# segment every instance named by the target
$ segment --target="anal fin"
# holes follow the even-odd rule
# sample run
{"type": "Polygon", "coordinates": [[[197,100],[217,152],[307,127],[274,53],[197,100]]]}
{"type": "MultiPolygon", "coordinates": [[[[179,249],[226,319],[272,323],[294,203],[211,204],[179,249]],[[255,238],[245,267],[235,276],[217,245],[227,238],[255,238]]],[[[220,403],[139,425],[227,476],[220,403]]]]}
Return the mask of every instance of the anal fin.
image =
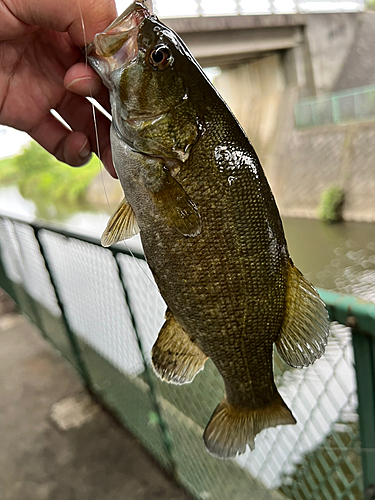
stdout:
{"type": "Polygon", "coordinates": [[[127,202],[125,197],[109,220],[106,228],[101,238],[101,242],[102,246],[107,247],[118,242],[132,237],[139,233],[140,230],[136,220],[134,212],[131,206],[127,202]]]}
{"type": "Polygon", "coordinates": [[[170,383],[178,384],[182,384],[191,382],[199,371],[203,369],[207,357],[191,339],[175,319],[168,309],[165,323],[161,329],[157,340],[152,350],[152,363],[157,374],[161,379],[170,383]]]}
{"type": "Polygon", "coordinates": [[[248,444],[252,451],[255,446],[254,438],[261,430],[279,425],[294,425],[296,421],[291,412],[277,391],[276,391],[272,400],[268,406],[261,408],[238,408],[234,407],[224,398],[216,408],[204,432],[203,437],[207,450],[216,457],[221,459],[232,458],[239,454],[245,453],[248,444]]]}
{"type": "Polygon", "coordinates": [[[323,355],[328,338],[329,332],[329,322],[328,313],[323,302],[315,289],[295,266],[290,261],[286,300],[286,310],[279,337],[276,342],[277,350],[282,359],[292,367],[301,368],[311,364],[323,355]]]}

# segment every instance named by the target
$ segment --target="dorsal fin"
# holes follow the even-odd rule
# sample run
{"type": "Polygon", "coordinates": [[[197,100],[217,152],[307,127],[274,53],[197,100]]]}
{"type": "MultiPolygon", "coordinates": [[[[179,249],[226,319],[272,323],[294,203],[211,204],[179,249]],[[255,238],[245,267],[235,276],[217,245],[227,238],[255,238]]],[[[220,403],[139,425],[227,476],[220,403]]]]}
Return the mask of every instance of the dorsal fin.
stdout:
{"type": "Polygon", "coordinates": [[[124,198],[114,213],[109,220],[101,238],[101,242],[102,246],[107,247],[118,242],[132,237],[139,233],[140,230],[136,220],[134,211],[124,198]]]}

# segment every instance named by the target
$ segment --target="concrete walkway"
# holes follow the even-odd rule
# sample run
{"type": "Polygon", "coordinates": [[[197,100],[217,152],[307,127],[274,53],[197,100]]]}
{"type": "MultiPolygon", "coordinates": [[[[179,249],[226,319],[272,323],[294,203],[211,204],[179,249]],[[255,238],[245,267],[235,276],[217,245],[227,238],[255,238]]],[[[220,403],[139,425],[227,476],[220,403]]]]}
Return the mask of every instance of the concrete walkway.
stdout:
{"type": "Polygon", "coordinates": [[[24,317],[4,311],[0,316],[0,500],[188,500],[192,498],[168,479],[155,461],[145,452],[136,439],[115,423],[113,419],[86,397],[78,376],[63,358],[46,342],[24,317]]]}

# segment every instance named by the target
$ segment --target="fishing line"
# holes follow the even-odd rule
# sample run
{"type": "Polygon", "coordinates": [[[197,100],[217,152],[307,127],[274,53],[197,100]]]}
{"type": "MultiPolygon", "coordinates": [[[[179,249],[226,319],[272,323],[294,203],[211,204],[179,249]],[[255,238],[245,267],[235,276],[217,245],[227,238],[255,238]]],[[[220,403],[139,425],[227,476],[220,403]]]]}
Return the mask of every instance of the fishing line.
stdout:
{"type": "MultiPolygon", "coordinates": [[[[99,144],[98,129],[96,113],[96,109],[97,109],[108,118],[111,119],[111,115],[94,99],[90,88],[90,97],[87,97],[87,100],[91,103],[92,109],[93,118],[96,144],[97,148],[97,154],[99,161],[101,178],[107,204],[111,213],[112,211],[109,200],[104,181],[103,170],[104,165],[101,159],[100,146],[99,144]]],[[[155,283],[150,277],[140,263],[133,253],[126,241],[123,241],[124,244],[139,268],[144,275],[156,290],[159,292],[158,288],[155,283]]],[[[80,0],[78,0],[78,4],[80,16],[81,24],[83,32],[84,42],[85,47],[87,47],[87,41],[85,28],[85,24],[83,18],[80,0]]],[[[87,71],[88,65],[88,58],[86,50],[85,52],[85,66],[87,71]]]]}
{"type": "MultiPolygon", "coordinates": [[[[101,154],[99,141],[97,120],[96,111],[94,103],[93,104],[94,99],[90,87],[90,99],[88,99],[91,104],[95,134],[95,139],[97,150],[97,155],[99,162],[99,167],[101,178],[103,188],[107,204],[110,212],[112,211],[109,200],[104,180],[103,169],[104,165],[101,159],[101,154]]],[[[81,2],[82,1],[78,0],[78,5],[81,23],[83,33],[84,43],[85,48],[87,47],[87,40],[85,26],[82,13],[81,2]]],[[[87,52],[85,49],[85,66],[86,72],[88,68],[88,59],[87,52]]]]}

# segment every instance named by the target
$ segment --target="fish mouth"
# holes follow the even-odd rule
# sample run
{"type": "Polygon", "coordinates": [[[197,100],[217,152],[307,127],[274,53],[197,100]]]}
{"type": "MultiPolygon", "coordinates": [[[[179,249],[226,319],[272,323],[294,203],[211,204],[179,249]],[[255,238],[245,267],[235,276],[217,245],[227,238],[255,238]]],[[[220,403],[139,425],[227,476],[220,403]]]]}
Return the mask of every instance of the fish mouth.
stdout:
{"type": "Polygon", "coordinates": [[[106,73],[128,64],[136,58],[138,53],[138,44],[137,40],[140,26],[144,20],[152,15],[142,2],[135,2],[128,7],[120,16],[116,18],[110,26],[103,32],[95,34],[94,40],[86,49],[86,54],[90,63],[98,72],[104,78],[106,73]]]}

